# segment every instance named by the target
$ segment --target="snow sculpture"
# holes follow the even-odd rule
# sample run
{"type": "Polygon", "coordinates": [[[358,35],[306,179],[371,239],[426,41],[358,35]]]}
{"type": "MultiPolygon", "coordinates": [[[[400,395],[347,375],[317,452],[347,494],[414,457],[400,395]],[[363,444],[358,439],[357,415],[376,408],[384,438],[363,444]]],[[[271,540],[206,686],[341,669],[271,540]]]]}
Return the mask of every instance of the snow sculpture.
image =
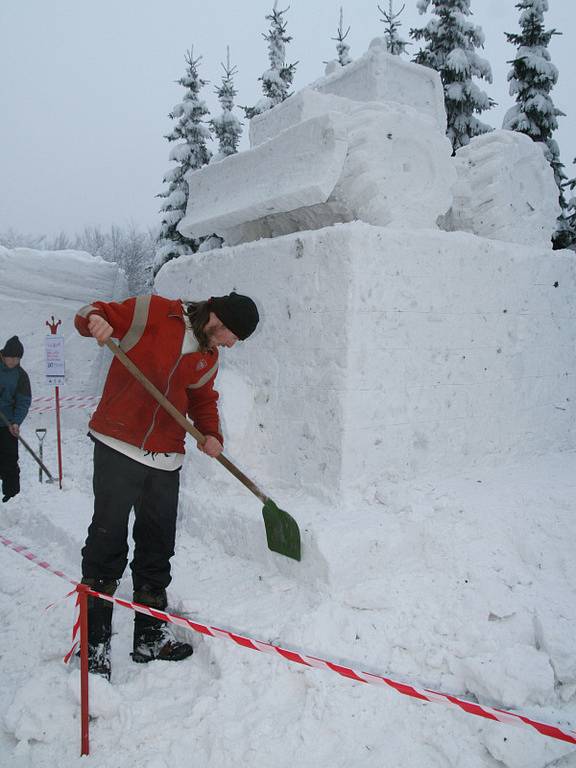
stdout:
{"type": "Polygon", "coordinates": [[[189,193],[187,214],[178,227],[187,238],[217,233],[230,245],[356,220],[380,226],[431,228],[452,203],[451,187],[456,178],[449,141],[440,129],[436,98],[440,82],[437,74],[423,67],[400,62],[375,45],[366,56],[316,85],[316,90],[306,89],[251,121],[252,149],[188,174],[189,193]],[[377,85],[394,70],[410,72],[405,88],[377,85]],[[365,84],[357,100],[329,93],[330,89],[347,93],[357,88],[356,77],[365,84]],[[406,104],[411,88],[417,94],[421,109],[406,104]],[[388,90],[397,100],[382,101],[388,90]]]}
{"type": "MultiPolygon", "coordinates": [[[[453,159],[439,99],[441,83],[436,73],[387,54],[375,43],[366,55],[251,121],[251,149],[190,174],[190,206],[180,226],[186,235],[225,234],[228,247],[174,260],[160,271],[155,288],[164,295],[199,297],[235,291],[255,296],[263,319],[251,344],[225,359],[222,399],[224,420],[248,414],[229,434],[229,456],[247,456],[247,470],[270,488],[306,497],[299,520],[310,533],[306,541],[311,561],[324,563],[331,582],[338,583],[341,554],[379,571],[379,548],[366,552],[364,517],[357,540],[349,539],[360,510],[374,518],[374,540],[380,542],[382,516],[400,509],[390,500],[395,486],[458,473],[483,462],[575,447],[576,411],[571,374],[576,364],[570,319],[576,312],[573,253],[552,252],[545,227],[555,217],[553,181],[538,147],[522,136],[502,131],[476,138],[453,159]]],[[[224,520],[241,518],[247,528],[258,523],[231,483],[213,501],[213,480],[207,476],[203,523],[226,531],[224,520]]],[[[234,535],[234,551],[256,534],[234,535]]],[[[195,483],[204,470],[194,465],[195,483]]],[[[244,554],[254,557],[252,543],[244,554]]]]}
{"type": "Polygon", "coordinates": [[[560,212],[557,189],[552,170],[542,151],[542,146],[523,134],[505,130],[498,130],[471,140],[470,144],[458,150],[454,159],[458,180],[453,189],[454,199],[451,209],[439,223],[444,229],[466,231],[489,238],[529,245],[551,246],[551,238],[560,212]]]}

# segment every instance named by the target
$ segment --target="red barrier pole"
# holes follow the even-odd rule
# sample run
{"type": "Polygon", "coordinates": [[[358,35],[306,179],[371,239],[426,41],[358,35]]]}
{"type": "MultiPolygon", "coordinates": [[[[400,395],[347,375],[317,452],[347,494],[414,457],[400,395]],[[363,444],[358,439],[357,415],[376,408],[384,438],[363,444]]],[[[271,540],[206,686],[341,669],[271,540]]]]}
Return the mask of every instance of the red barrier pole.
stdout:
{"type": "Polygon", "coordinates": [[[59,488],[62,489],[62,461],[61,438],[60,411],[59,386],[55,386],[55,407],[56,413],[57,435],[58,462],[59,482],[59,488]]]}
{"type": "Polygon", "coordinates": [[[89,683],[88,660],[88,607],[87,603],[89,587],[79,583],[77,587],[79,598],[80,622],[80,646],[81,712],[81,756],[85,755],[89,755],[89,683]]]}

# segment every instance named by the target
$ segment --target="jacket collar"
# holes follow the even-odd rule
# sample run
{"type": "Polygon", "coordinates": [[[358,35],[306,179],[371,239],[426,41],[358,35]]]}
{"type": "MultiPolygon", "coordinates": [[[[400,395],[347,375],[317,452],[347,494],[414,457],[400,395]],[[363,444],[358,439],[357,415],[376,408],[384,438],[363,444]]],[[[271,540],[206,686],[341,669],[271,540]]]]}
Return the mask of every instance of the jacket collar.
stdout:
{"type": "Polygon", "coordinates": [[[178,299],[171,301],[168,313],[168,317],[177,317],[183,321],[183,313],[182,300],[178,299]]]}

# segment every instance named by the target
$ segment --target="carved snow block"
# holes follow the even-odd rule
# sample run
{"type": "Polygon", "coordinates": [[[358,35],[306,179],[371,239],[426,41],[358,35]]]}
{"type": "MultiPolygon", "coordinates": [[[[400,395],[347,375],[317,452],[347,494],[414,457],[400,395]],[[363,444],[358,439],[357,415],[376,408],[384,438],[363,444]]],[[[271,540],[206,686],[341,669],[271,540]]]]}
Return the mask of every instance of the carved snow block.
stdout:
{"type": "Polygon", "coordinates": [[[407,105],[373,102],[354,105],[348,116],[348,151],[342,174],[328,202],[347,208],[349,219],[359,220],[378,226],[415,229],[434,228],[438,217],[452,204],[452,186],[456,178],[450,142],[444,134],[439,132],[429,117],[407,105]]]}
{"type": "MultiPolygon", "coordinates": [[[[452,187],[456,179],[450,142],[443,133],[439,132],[427,116],[405,105],[377,102],[365,103],[306,93],[286,109],[288,116],[306,115],[325,106],[343,110],[343,122],[348,149],[340,177],[328,199],[322,203],[266,216],[222,233],[228,244],[233,245],[258,239],[282,236],[293,232],[323,228],[330,225],[358,220],[379,226],[416,229],[435,227],[438,217],[450,208],[452,201],[452,187]]],[[[271,146],[293,128],[288,129],[260,146],[271,146]]]]}
{"type": "Polygon", "coordinates": [[[446,117],[443,88],[439,74],[434,70],[402,59],[387,52],[385,38],[376,38],[371,43],[368,50],[363,56],[332,74],[312,84],[313,88],[325,94],[332,94],[357,101],[372,102],[393,102],[410,106],[431,118],[439,131],[446,132],[446,117]]]}
{"type": "Polygon", "coordinates": [[[455,157],[457,176],[452,207],[447,216],[440,220],[440,226],[449,231],[466,231],[492,239],[551,248],[551,237],[556,227],[556,220],[559,215],[558,190],[551,167],[545,157],[541,145],[522,134],[506,130],[498,130],[473,139],[469,145],[458,150],[455,157]]]}
{"type": "Polygon", "coordinates": [[[223,373],[233,375],[229,386],[219,386],[229,455],[243,457],[247,474],[259,478],[266,489],[281,488],[344,505],[344,500],[386,491],[390,484],[420,476],[446,476],[485,461],[574,448],[576,441],[576,402],[573,393],[576,370],[576,267],[572,253],[499,242],[465,233],[423,229],[412,233],[354,223],[174,259],[161,270],[156,287],[161,294],[195,299],[235,290],[255,297],[262,319],[253,338],[222,358],[223,373]]]}
{"type": "Polygon", "coordinates": [[[250,147],[254,148],[277,136],[283,131],[293,126],[312,118],[332,112],[348,113],[353,107],[356,102],[352,99],[321,92],[309,87],[297,92],[273,108],[251,119],[249,125],[250,147]]]}
{"type": "Polygon", "coordinates": [[[430,118],[438,131],[442,134],[446,131],[446,117],[442,84],[438,73],[430,69],[401,59],[386,52],[385,42],[378,38],[372,42],[367,53],[360,58],[290,97],[272,109],[251,119],[249,128],[251,148],[276,136],[288,127],[310,118],[329,111],[348,111],[353,102],[370,102],[403,104],[430,118]]]}
{"type": "Polygon", "coordinates": [[[329,196],[341,174],[347,151],[346,133],[340,115],[326,114],[305,121],[281,133],[275,139],[249,151],[236,154],[187,174],[189,193],[187,211],[178,228],[186,237],[198,237],[214,233],[225,234],[227,230],[271,214],[276,214],[325,202],[329,196]]]}

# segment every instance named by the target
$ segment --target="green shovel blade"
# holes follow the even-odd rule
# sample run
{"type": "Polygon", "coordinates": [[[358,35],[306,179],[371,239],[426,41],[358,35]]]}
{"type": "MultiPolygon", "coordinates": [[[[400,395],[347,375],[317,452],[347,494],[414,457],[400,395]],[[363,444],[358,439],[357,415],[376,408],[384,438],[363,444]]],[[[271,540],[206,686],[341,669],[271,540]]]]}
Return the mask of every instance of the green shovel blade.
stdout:
{"type": "Polygon", "coordinates": [[[300,531],[297,523],[288,513],[282,510],[269,498],[264,505],[262,512],[265,525],[268,545],[269,549],[283,555],[299,561],[301,560],[301,544],[300,531]]]}

